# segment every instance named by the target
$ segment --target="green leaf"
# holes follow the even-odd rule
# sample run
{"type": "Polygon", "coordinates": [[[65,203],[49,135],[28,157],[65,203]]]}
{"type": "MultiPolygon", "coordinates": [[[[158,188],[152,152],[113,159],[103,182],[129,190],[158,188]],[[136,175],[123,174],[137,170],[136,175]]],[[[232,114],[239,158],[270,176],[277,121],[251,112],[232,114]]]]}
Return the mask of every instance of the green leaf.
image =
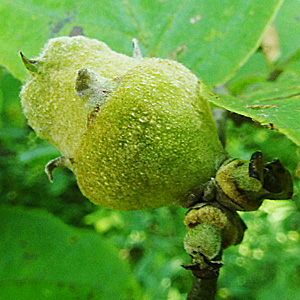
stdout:
{"type": "MultiPolygon", "coordinates": [[[[26,123],[25,117],[24,117],[20,103],[20,99],[19,94],[21,90],[22,83],[6,70],[0,68],[0,132],[2,128],[8,129],[9,126],[14,127],[23,127],[26,123]]],[[[3,133],[9,134],[5,130],[3,133]]]]}
{"type": "Polygon", "coordinates": [[[300,146],[300,94],[299,89],[300,81],[300,77],[295,77],[277,82],[265,82],[254,84],[245,89],[242,94],[238,97],[227,95],[214,96],[210,93],[206,93],[206,97],[215,104],[228,110],[251,118],[272,129],[277,130],[285,134],[298,145],[300,146]]]}
{"type": "Polygon", "coordinates": [[[252,84],[263,81],[267,78],[269,73],[263,53],[258,51],[252,55],[245,65],[237,72],[233,78],[226,83],[226,86],[232,95],[237,95],[241,93],[243,89],[252,84]]]}
{"type": "Polygon", "coordinates": [[[285,71],[279,78],[280,81],[283,76],[284,78],[289,76],[292,77],[296,76],[300,76],[300,50],[298,50],[284,65],[284,71],[285,71]]]}
{"type": "Polygon", "coordinates": [[[142,299],[138,287],[130,272],[129,267],[118,255],[113,247],[105,242],[101,236],[92,232],[74,229],[64,224],[58,219],[47,213],[39,210],[30,210],[19,207],[0,206],[0,237],[1,241],[0,248],[1,259],[0,264],[0,300],[62,299],[142,299]]]}
{"type": "Polygon", "coordinates": [[[26,79],[26,72],[17,53],[21,51],[28,57],[36,56],[45,42],[52,37],[69,34],[73,26],[80,26],[84,28],[86,36],[96,38],[105,42],[113,49],[128,55],[132,53],[131,39],[135,37],[139,40],[144,56],[150,56],[178,58],[182,62],[201,78],[209,85],[215,85],[229,79],[237,69],[243,65],[258,46],[266,27],[273,19],[284,0],[234,0],[225,2],[217,0],[202,1],[196,0],[175,0],[171,1],[131,0],[94,1],[85,2],[77,0],[58,1],[60,0],[26,1],[19,0],[12,2],[8,0],[2,0],[0,6],[1,17],[0,26],[2,33],[0,37],[0,63],[7,67],[9,71],[22,80],[26,79]]]}
{"type": "Polygon", "coordinates": [[[276,18],[274,23],[280,40],[280,45],[281,55],[279,59],[279,63],[286,61],[288,59],[295,54],[295,53],[300,47],[300,38],[299,40],[300,32],[300,0],[289,0],[285,1],[276,18]]]}
{"type": "Polygon", "coordinates": [[[273,67],[267,64],[261,51],[257,51],[235,75],[227,84],[227,86],[232,93],[235,94],[239,93],[244,87],[256,81],[260,81],[269,77],[275,69],[273,68],[283,71],[289,70],[298,76],[300,75],[300,42],[299,38],[300,32],[300,0],[290,0],[284,2],[275,19],[274,23],[278,35],[280,47],[280,57],[273,67]]]}

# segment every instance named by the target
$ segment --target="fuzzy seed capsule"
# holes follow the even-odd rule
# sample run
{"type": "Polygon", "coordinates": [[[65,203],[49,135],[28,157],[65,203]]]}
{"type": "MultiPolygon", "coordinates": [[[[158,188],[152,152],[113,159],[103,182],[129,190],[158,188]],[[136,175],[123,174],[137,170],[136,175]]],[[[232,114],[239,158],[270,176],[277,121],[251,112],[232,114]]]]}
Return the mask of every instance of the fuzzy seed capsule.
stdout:
{"type": "Polygon", "coordinates": [[[21,92],[22,104],[24,111],[30,125],[40,137],[48,141],[58,149],[64,156],[72,158],[76,148],[80,143],[81,138],[87,127],[87,115],[85,102],[79,97],[75,89],[75,84],[78,70],[87,68],[109,80],[120,77],[128,71],[136,62],[133,58],[114,52],[104,43],[94,39],[90,39],[82,36],[77,36],[73,37],[61,37],[49,40],[44,47],[40,56],[34,60],[34,65],[30,68],[30,59],[26,66],[30,70],[30,79],[23,88],[21,92]],[[36,71],[32,71],[33,66],[36,71]]]}
{"type": "Polygon", "coordinates": [[[146,58],[124,75],[117,90],[110,95],[95,117],[82,138],[80,146],[76,149],[74,167],[77,177],[79,186],[84,195],[97,204],[118,210],[136,210],[174,204],[179,204],[190,189],[205,184],[216,172],[218,158],[223,155],[223,149],[219,140],[208,102],[201,95],[202,83],[187,69],[177,62],[153,58],[146,58]]]}
{"type": "Polygon", "coordinates": [[[273,199],[284,199],[293,197],[293,186],[291,176],[278,160],[264,165],[260,154],[255,153],[250,162],[235,160],[227,161],[227,156],[219,140],[209,104],[204,95],[205,87],[201,81],[180,63],[170,60],[154,58],[143,58],[136,40],[134,40],[134,58],[114,52],[103,42],[80,36],[53,38],[45,46],[40,56],[33,60],[27,59],[22,53],[22,59],[30,74],[30,79],[23,88],[21,94],[24,111],[29,123],[40,137],[47,140],[61,152],[62,157],[49,162],[46,167],[46,171],[51,181],[53,168],[65,166],[72,170],[76,176],[78,184],[83,194],[94,203],[112,209],[127,211],[159,207],[167,205],[178,205],[188,208],[197,202],[217,201],[231,210],[255,210],[260,206],[264,198],[273,199]]]}

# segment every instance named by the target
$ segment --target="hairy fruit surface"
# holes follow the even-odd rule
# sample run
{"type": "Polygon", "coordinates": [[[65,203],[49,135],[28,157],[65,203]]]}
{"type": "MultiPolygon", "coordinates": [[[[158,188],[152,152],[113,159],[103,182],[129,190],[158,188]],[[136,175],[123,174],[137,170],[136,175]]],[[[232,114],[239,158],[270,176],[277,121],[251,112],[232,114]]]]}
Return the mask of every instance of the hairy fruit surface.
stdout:
{"type": "Polygon", "coordinates": [[[79,145],[81,138],[87,127],[87,115],[84,101],[81,100],[74,87],[77,76],[77,70],[85,68],[89,68],[98,74],[112,80],[117,77],[121,76],[129,70],[136,62],[133,58],[114,52],[104,43],[97,40],[79,36],[74,37],[61,37],[49,40],[44,47],[40,56],[35,59],[35,64],[36,72],[30,72],[30,79],[23,88],[21,93],[23,109],[30,125],[40,137],[48,141],[52,144],[64,155],[71,158],[74,156],[75,148],[79,145]]]}
{"type": "Polygon", "coordinates": [[[83,37],[63,37],[49,40],[41,54],[29,68],[31,77],[29,82],[24,86],[21,94],[24,111],[30,124],[39,136],[47,140],[60,150],[64,158],[56,161],[48,168],[52,173],[53,167],[65,165],[74,171],[77,177],[79,187],[85,196],[95,203],[113,209],[129,211],[175,204],[183,205],[186,193],[191,189],[205,184],[215,173],[224,156],[224,152],[218,137],[208,102],[201,95],[203,84],[184,66],[174,61],[152,58],[141,59],[137,48],[134,52],[136,57],[132,58],[112,51],[105,43],[83,37]]]}
{"type": "Polygon", "coordinates": [[[117,90],[113,92],[94,118],[84,135],[79,146],[75,152],[75,170],[80,188],[85,195],[94,202],[103,206],[125,210],[152,208],[164,205],[180,203],[190,189],[205,183],[216,173],[216,162],[223,149],[219,141],[208,102],[201,95],[202,83],[187,69],[177,62],[153,58],[146,58],[124,75],[117,90]]]}
{"type": "Polygon", "coordinates": [[[216,201],[231,210],[257,210],[264,199],[284,199],[291,198],[293,194],[293,185],[291,175],[278,160],[265,164],[261,152],[255,152],[249,161],[228,158],[220,142],[207,98],[205,86],[195,75],[181,64],[172,60],[153,58],[142,58],[136,40],[132,40],[134,44],[133,58],[114,52],[105,43],[81,36],[53,38],[45,46],[40,56],[34,60],[29,60],[22,54],[22,59],[26,67],[30,72],[30,79],[23,88],[21,94],[24,111],[29,123],[41,138],[46,139],[60,151],[63,156],[48,163],[45,170],[52,182],[52,170],[57,167],[68,167],[75,173],[79,187],[83,194],[94,203],[112,209],[128,211],[159,207],[167,205],[178,205],[191,208],[195,203],[216,201]]]}

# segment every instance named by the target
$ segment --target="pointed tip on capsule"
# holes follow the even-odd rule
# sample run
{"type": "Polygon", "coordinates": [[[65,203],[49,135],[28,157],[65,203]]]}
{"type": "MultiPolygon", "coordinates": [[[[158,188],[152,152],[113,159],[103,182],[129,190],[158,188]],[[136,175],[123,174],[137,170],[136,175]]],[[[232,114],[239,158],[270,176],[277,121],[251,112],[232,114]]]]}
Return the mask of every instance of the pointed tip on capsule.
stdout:
{"type": "Polygon", "coordinates": [[[84,31],[84,29],[80,26],[73,26],[73,27],[69,35],[69,37],[80,36],[85,36],[84,31]]]}
{"type": "Polygon", "coordinates": [[[133,40],[132,38],[133,48],[133,58],[137,59],[138,60],[142,60],[143,57],[142,56],[141,50],[138,44],[138,41],[135,37],[133,40]]]}
{"type": "Polygon", "coordinates": [[[253,153],[250,160],[249,167],[249,177],[251,177],[257,179],[261,182],[263,183],[264,177],[264,169],[263,156],[262,152],[258,151],[254,153],[253,153]]]}
{"type": "Polygon", "coordinates": [[[25,57],[23,53],[21,52],[20,51],[20,55],[25,66],[28,71],[33,72],[37,72],[38,70],[37,63],[39,62],[36,60],[31,60],[25,57]]]}

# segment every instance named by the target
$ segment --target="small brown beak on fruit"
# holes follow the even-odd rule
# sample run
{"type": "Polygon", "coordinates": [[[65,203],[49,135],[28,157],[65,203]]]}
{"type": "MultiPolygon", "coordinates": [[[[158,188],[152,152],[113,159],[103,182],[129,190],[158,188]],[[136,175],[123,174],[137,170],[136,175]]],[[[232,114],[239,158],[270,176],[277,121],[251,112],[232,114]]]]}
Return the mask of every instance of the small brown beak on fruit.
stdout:
{"type": "Polygon", "coordinates": [[[259,180],[259,181],[263,182],[263,173],[264,167],[263,160],[263,156],[261,152],[255,152],[251,157],[249,167],[249,176],[259,180]]]}
{"type": "Polygon", "coordinates": [[[20,52],[21,57],[24,64],[27,70],[31,72],[37,72],[38,70],[37,63],[39,62],[36,60],[30,60],[24,56],[22,52],[20,52]]]}
{"type": "Polygon", "coordinates": [[[265,164],[263,162],[263,156],[261,152],[255,152],[251,157],[249,168],[249,176],[258,179],[262,183],[263,187],[269,193],[263,196],[267,199],[272,199],[277,200],[284,199],[288,199],[292,198],[293,192],[293,183],[292,178],[288,170],[284,168],[279,159],[275,159],[273,162],[265,164]]]}

